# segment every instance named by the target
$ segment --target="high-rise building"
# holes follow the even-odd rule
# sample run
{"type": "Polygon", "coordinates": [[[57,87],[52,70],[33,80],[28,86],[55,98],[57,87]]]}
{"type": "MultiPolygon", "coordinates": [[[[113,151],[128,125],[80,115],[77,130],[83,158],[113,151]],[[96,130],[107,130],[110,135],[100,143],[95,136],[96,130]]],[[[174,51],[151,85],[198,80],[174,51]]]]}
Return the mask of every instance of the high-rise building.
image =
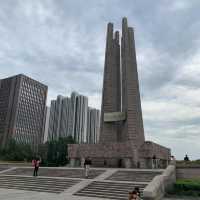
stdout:
{"type": "Polygon", "coordinates": [[[75,128],[76,112],[77,98],[79,94],[76,92],[72,92],[71,95],[71,123],[70,125],[71,135],[74,139],[75,137],[75,128]]]}
{"type": "Polygon", "coordinates": [[[48,137],[48,133],[49,123],[50,111],[50,107],[46,106],[45,117],[46,115],[45,120],[45,125],[44,136],[43,143],[45,143],[47,141],[48,137]]]}
{"type": "Polygon", "coordinates": [[[75,139],[76,142],[81,143],[87,143],[89,142],[96,143],[98,139],[99,129],[99,111],[95,109],[90,109],[90,113],[88,110],[88,97],[81,95],[76,92],[72,92],[71,97],[66,97],[58,96],[56,100],[52,100],[51,103],[49,122],[48,140],[52,140],[57,139],[60,137],[64,137],[71,136],[75,139]]]}
{"type": "Polygon", "coordinates": [[[5,148],[11,138],[15,139],[16,143],[30,144],[33,150],[37,151],[38,144],[39,144],[43,141],[43,137],[45,116],[45,110],[47,93],[48,87],[45,85],[22,74],[0,80],[0,147],[5,148]]]}
{"type": "Polygon", "coordinates": [[[88,103],[88,99],[87,97],[82,95],[78,95],[76,101],[75,119],[74,124],[75,124],[74,135],[74,139],[79,143],[86,143],[87,133],[87,115],[88,103]]]}
{"type": "Polygon", "coordinates": [[[88,107],[87,122],[87,143],[90,144],[94,144],[98,143],[99,139],[100,120],[100,112],[99,110],[88,107]]]}
{"type": "Polygon", "coordinates": [[[60,124],[61,118],[62,104],[62,100],[64,97],[60,95],[57,98],[57,100],[53,100],[52,99],[51,104],[50,110],[49,123],[48,140],[55,140],[59,138],[60,136],[60,124]]]}
{"type": "Polygon", "coordinates": [[[70,135],[71,135],[71,130],[72,124],[71,126],[72,120],[71,121],[72,116],[71,118],[72,113],[71,104],[71,99],[67,97],[66,97],[62,99],[62,107],[61,111],[60,126],[60,137],[66,137],[70,135]]]}

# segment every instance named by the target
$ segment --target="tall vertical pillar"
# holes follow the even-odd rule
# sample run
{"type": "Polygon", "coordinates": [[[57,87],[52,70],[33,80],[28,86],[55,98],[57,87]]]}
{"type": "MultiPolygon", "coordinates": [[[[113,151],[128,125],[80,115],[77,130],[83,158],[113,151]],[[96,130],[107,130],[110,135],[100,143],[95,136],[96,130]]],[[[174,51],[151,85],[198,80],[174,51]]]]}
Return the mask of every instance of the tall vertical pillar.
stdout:
{"type": "Polygon", "coordinates": [[[116,32],[114,38],[113,37],[113,24],[109,23],[107,29],[106,49],[105,58],[104,72],[103,89],[102,99],[101,118],[100,142],[101,143],[115,142],[118,140],[119,134],[119,130],[118,132],[119,127],[117,122],[105,122],[104,117],[105,114],[114,112],[122,110],[121,109],[121,91],[119,90],[120,86],[120,53],[119,36],[119,32],[116,32]]]}
{"type": "Polygon", "coordinates": [[[134,35],[133,28],[128,27],[127,19],[123,17],[122,26],[122,39],[121,43],[122,67],[122,92],[123,90],[122,99],[122,111],[126,113],[126,120],[123,124],[123,138],[126,140],[131,141],[134,145],[135,147],[139,147],[140,145],[144,143],[144,133],[142,115],[140,96],[139,87],[139,82],[138,77],[136,57],[135,46],[134,35]]]}

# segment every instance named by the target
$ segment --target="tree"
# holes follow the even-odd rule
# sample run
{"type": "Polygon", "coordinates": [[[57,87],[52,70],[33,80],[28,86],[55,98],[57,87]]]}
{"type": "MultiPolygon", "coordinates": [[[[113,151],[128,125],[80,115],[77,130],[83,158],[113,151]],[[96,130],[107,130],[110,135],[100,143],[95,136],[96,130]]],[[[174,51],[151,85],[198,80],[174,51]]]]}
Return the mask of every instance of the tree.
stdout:
{"type": "MultiPolygon", "coordinates": [[[[70,136],[65,138],[60,138],[57,140],[53,140],[49,141],[44,144],[39,145],[38,156],[40,156],[42,160],[42,164],[44,165],[51,166],[62,166],[67,164],[68,162],[68,157],[67,152],[68,144],[72,144],[75,143],[74,139],[70,136]]],[[[17,144],[15,140],[11,139],[6,149],[0,151],[0,159],[10,161],[31,161],[33,157],[34,153],[31,149],[30,145],[24,144],[17,144]]]]}
{"type": "Polygon", "coordinates": [[[67,152],[68,144],[72,144],[76,142],[74,140],[70,135],[69,137],[63,138],[59,138],[58,140],[54,140],[48,141],[39,148],[39,153],[42,158],[43,164],[49,166],[62,166],[67,164],[68,163],[67,152]],[[45,149],[46,151],[43,150],[45,149]]]}
{"type": "Polygon", "coordinates": [[[0,157],[2,160],[17,161],[29,161],[31,160],[33,155],[33,151],[31,149],[30,145],[24,144],[23,144],[15,143],[17,142],[13,139],[12,138],[9,142],[8,147],[0,152],[0,157]]]}

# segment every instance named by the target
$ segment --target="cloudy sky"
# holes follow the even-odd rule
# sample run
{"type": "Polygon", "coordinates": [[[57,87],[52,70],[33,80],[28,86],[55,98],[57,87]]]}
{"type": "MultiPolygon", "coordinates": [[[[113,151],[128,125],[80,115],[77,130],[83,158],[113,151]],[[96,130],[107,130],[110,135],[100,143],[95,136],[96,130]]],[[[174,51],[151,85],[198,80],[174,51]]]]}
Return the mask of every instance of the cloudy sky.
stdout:
{"type": "Polygon", "coordinates": [[[128,0],[124,1],[120,0],[30,0],[0,0],[0,79],[13,75],[23,73],[49,86],[48,97],[48,104],[59,94],[69,96],[73,90],[88,96],[90,106],[100,108],[105,46],[106,26],[108,22],[115,22],[115,29],[121,29],[121,20],[123,16],[128,17],[129,25],[134,27],[136,44],[138,66],[144,123],[146,138],[167,146],[171,148],[173,153],[178,159],[182,159],[187,152],[191,159],[200,158],[200,34],[200,0],[128,0]]]}

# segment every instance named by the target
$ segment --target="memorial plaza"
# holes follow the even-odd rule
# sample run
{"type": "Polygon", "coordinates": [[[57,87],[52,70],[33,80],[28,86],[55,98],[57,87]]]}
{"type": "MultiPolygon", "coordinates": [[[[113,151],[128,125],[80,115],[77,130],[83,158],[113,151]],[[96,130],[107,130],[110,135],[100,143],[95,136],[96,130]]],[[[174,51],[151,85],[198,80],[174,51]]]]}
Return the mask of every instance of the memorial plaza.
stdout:
{"type": "MultiPolygon", "coordinates": [[[[172,190],[177,179],[186,178],[200,178],[200,167],[177,167],[175,158],[171,154],[171,149],[155,142],[146,140],[143,121],[136,54],[134,28],[129,26],[127,18],[122,18],[121,31],[115,30],[114,23],[108,23],[107,28],[103,83],[101,113],[99,137],[98,142],[93,144],[84,142],[71,143],[66,146],[65,157],[69,161],[67,165],[62,167],[39,167],[40,161],[39,159],[35,160],[38,164],[39,169],[38,176],[33,176],[33,167],[30,163],[22,164],[0,163],[0,200],[87,200],[124,200],[128,199],[129,193],[138,187],[142,200],[196,200],[200,198],[169,196],[169,191],[172,190]],[[88,169],[88,177],[86,174],[87,165],[83,164],[88,160],[92,161],[88,169]]],[[[39,152],[36,144],[33,148],[35,153],[39,152]]],[[[8,129],[11,137],[13,129],[8,129]]],[[[46,96],[46,89],[44,93],[46,96]]]]}

